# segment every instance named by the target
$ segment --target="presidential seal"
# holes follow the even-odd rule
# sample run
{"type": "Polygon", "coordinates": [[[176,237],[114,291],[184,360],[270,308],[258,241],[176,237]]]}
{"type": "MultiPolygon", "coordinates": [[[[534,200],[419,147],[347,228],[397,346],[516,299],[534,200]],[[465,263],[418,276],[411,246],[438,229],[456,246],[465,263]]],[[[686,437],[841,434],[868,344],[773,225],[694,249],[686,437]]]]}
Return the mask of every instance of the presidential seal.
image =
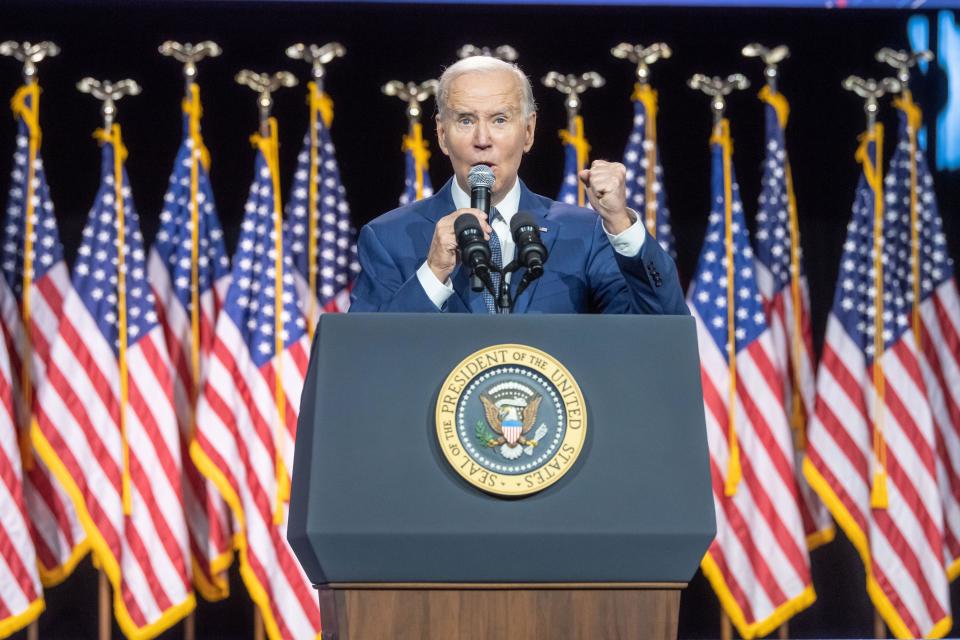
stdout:
{"type": "Polygon", "coordinates": [[[584,445],[587,425],[586,408],[581,390],[567,369],[552,356],[532,347],[514,344],[504,344],[487,347],[468,356],[449,375],[441,388],[436,409],[436,432],[440,447],[452,468],[471,485],[490,493],[505,496],[522,496],[538,492],[559,480],[574,464],[584,445]]]}

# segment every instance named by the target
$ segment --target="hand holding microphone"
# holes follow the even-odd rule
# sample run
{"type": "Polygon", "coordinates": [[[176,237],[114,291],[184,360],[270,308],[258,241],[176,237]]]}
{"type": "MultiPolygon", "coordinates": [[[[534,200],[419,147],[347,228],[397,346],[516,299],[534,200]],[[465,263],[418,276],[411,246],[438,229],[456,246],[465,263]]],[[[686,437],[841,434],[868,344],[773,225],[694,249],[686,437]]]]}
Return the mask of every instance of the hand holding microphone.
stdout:
{"type": "Polygon", "coordinates": [[[493,282],[491,276],[491,251],[488,240],[490,234],[485,235],[476,216],[467,211],[455,219],[454,230],[459,248],[461,259],[471,275],[471,287],[473,291],[480,292],[485,289],[495,295],[493,282]]]}
{"type": "MultiPolygon", "coordinates": [[[[454,225],[462,216],[467,215],[474,217],[482,233],[482,241],[486,246],[486,264],[489,264],[489,247],[488,242],[492,229],[487,221],[491,205],[491,191],[496,178],[489,166],[477,165],[471,169],[468,179],[471,195],[471,207],[457,210],[439,220],[435,228],[427,258],[428,266],[441,283],[445,283],[458,263],[461,254],[460,243],[461,232],[467,229],[474,229],[477,225],[469,224],[469,220],[464,220],[458,230],[454,225]]],[[[471,232],[466,240],[475,250],[478,245],[478,238],[471,232]]]]}
{"type": "Polygon", "coordinates": [[[492,188],[496,178],[487,165],[477,165],[471,169],[468,179],[471,195],[471,207],[457,210],[437,222],[427,260],[428,265],[440,282],[446,282],[461,259],[471,276],[471,287],[474,292],[489,291],[501,307],[512,307],[512,300],[503,278],[500,292],[494,291],[491,271],[506,273],[525,266],[525,270],[516,291],[517,297],[535,280],[543,275],[547,251],[539,236],[539,229],[535,220],[529,213],[519,212],[511,217],[510,231],[516,247],[516,259],[507,265],[491,265],[490,237],[493,232],[488,220],[491,204],[492,188]]]}
{"type": "Polygon", "coordinates": [[[462,216],[471,214],[478,223],[484,239],[488,239],[492,230],[488,223],[486,214],[478,209],[464,208],[455,211],[440,219],[436,225],[427,258],[428,266],[440,282],[445,283],[459,262],[460,256],[460,251],[455,228],[456,221],[462,216]]]}

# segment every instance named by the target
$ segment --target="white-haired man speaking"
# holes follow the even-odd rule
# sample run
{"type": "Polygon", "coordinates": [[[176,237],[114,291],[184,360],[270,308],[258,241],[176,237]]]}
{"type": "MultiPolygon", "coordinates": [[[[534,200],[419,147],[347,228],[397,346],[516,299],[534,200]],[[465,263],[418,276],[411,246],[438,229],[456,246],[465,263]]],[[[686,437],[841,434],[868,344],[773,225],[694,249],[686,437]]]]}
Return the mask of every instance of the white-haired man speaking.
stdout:
{"type": "MultiPolygon", "coordinates": [[[[513,300],[512,313],[639,313],[684,315],[688,313],[673,261],[654,240],[648,240],[641,220],[626,204],[624,165],[598,160],[580,174],[593,210],[565,204],[531,192],[517,177],[523,155],[532,147],[537,115],[530,82],[517,66],[491,57],[478,56],[464,59],[447,68],[441,77],[437,97],[436,128],[440,149],[450,160],[455,176],[433,196],[383,214],[362,228],[357,249],[362,270],[353,290],[350,311],[497,313],[491,295],[471,290],[468,270],[462,265],[453,223],[466,212],[475,215],[501,264],[511,263],[515,249],[509,222],[519,211],[532,215],[548,253],[543,274],[513,300]],[[467,174],[480,163],[491,167],[494,175],[490,215],[471,207],[467,174]]],[[[510,290],[516,292],[522,269],[509,280],[510,290]]]]}

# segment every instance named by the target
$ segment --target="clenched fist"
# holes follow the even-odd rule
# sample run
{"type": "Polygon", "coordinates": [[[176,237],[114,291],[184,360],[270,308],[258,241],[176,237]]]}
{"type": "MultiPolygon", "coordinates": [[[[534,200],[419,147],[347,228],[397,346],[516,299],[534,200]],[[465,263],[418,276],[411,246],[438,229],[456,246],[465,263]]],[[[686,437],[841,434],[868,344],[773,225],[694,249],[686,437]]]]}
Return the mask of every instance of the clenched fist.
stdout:
{"type": "Polygon", "coordinates": [[[430,269],[441,283],[446,283],[459,261],[459,251],[454,229],[454,221],[462,215],[469,213],[477,217],[486,239],[488,240],[493,229],[489,226],[486,213],[478,209],[465,208],[454,211],[437,221],[427,258],[427,263],[430,269]]]}
{"type": "Polygon", "coordinates": [[[604,226],[607,232],[616,235],[626,230],[636,221],[627,207],[625,183],[626,179],[626,169],[621,163],[596,160],[591,163],[591,167],[580,172],[579,177],[586,189],[590,204],[599,214],[603,219],[604,226]]]}

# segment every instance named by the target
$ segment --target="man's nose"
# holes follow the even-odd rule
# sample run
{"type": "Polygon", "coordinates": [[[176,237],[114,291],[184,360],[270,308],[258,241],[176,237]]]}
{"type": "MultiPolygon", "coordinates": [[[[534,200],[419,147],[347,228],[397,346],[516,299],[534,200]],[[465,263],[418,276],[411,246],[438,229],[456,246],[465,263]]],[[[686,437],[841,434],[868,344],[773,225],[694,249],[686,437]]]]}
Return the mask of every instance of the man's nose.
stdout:
{"type": "Polygon", "coordinates": [[[474,146],[480,149],[484,149],[492,146],[489,129],[487,123],[480,121],[475,129],[474,146]]]}

